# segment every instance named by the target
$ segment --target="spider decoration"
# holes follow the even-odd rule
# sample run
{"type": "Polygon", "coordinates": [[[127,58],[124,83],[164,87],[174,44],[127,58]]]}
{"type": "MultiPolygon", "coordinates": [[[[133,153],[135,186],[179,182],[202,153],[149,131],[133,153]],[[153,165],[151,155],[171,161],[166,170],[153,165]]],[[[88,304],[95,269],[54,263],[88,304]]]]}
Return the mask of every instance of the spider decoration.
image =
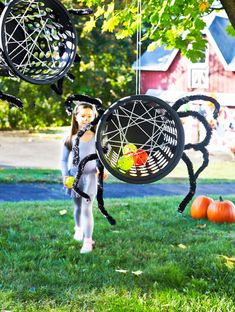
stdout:
{"type": "MultiPolygon", "coordinates": [[[[210,140],[212,131],[205,118],[198,113],[193,111],[183,112],[178,112],[179,108],[184,104],[194,100],[210,101],[215,105],[214,118],[218,116],[219,104],[215,99],[201,95],[191,96],[179,99],[172,107],[158,98],[145,95],[137,95],[124,98],[118,101],[105,111],[100,100],[91,98],[87,96],[73,95],[68,98],[66,102],[67,111],[71,113],[71,107],[73,100],[81,100],[96,105],[99,115],[96,120],[78,133],[74,152],[75,162],[79,164],[79,137],[92,126],[97,125],[96,143],[97,153],[88,156],[80,162],[77,175],[74,182],[73,189],[77,194],[89,199],[88,195],[79,190],[78,182],[86,163],[91,160],[97,159],[100,172],[98,182],[98,191],[97,196],[99,209],[112,225],[115,221],[104,208],[103,195],[103,173],[104,167],[117,178],[130,183],[149,183],[161,179],[174,169],[181,157],[187,166],[190,184],[190,190],[179,206],[178,211],[182,212],[196,191],[196,179],[202,171],[208,164],[208,152],[206,148],[210,140]],[[206,136],[203,141],[197,144],[190,144],[184,145],[184,131],[179,117],[193,116],[198,119],[204,126],[206,130],[206,136]],[[203,158],[203,162],[200,168],[195,172],[191,161],[185,151],[191,148],[201,151],[203,158]]],[[[70,15],[87,15],[93,12],[89,9],[66,9],[59,0],[13,0],[5,5],[0,1],[0,76],[17,77],[31,83],[42,85],[48,83],[57,94],[62,94],[64,78],[75,79],[69,72],[71,65],[80,61],[80,56],[76,53],[77,43],[77,36],[70,15]]],[[[13,96],[0,91],[0,99],[8,101],[10,105],[22,108],[22,101],[13,96]]]]}
{"type": "MultiPolygon", "coordinates": [[[[17,77],[33,84],[49,84],[56,93],[61,95],[63,91],[63,82],[65,77],[74,81],[74,76],[69,71],[72,64],[80,62],[80,56],[76,53],[77,45],[77,35],[70,15],[88,15],[92,13],[92,10],[88,8],[80,9],[66,9],[59,0],[12,0],[7,5],[0,1],[0,76],[11,77],[17,77]]],[[[12,105],[22,108],[22,101],[11,95],[5,94],[0,91],[0,99],[8,101],[12,105]]]]}
{"type": "Polygon", "coordinates": [[[93,126],[97,125],[96,136],[96,153],[89,155],[81,161],[78,167],[78,171],[73,184],[73,189],[77,196],[82,196],[89,201],[89,196],[78,188],[78,183],[87,162],[97,159],[99,170],[97,199],[99,208],[102,214],[106,217],[110,224],[115,224],[115,221],[104,208],[103,193],[103,171],[105,167],[112,175],[128,183],[135,183],[142,184],[156,181],[164,177],[172,171],[176,166],[181,158],[186,165],[189,177],[189,191],[181,202],[178,207],[178,212],[182,213],[196,192],[196,181],[200,173],[205,169],[209,162],[209,154],[206,147],[210,141],[212,133],[212,129],[206,118],[196,111],[179,111],[181,106],[191,101],[201,100],[210,102],[214,104],[213,118],[217,118],[220,107],[219,103],[213,98],[205,95],[194,95],[181,98],[171,106],[162,100],[156,97],[145,95],[135,95],[123,98],[114,103],[107,110],[103,110],[101,101],[84,95],[72,95],[66,99],[65,105],[67,113],[72,113],[72,101],[80,101],[89,103],[95,105],[98,111],[99,116],[91,123],[79,131],[76,137],[74,151],[74,164],[79,164],[79,140],[82,135],[93,126]],[[188,117],[192,116],[204,125],[206,134],[201,142],[193,144],[185,144],[184,137],[184,130],[180,118],[188,117]],[[201,166],[195,171],[192,163],[186,152],[189,148],[202,153],[203,160],[201,166]]]}

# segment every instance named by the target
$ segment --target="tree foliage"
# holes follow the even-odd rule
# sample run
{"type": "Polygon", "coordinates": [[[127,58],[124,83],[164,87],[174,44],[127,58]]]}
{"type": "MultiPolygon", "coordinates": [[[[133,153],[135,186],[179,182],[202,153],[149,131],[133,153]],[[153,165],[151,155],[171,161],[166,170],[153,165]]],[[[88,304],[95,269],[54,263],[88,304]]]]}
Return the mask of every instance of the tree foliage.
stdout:
{"type": "MultiPolygon", "coordinates": [[[[111,1],[101,0],[84,0],[84,4],[93,8],[95,12],[85,24],[84,30],[89,31],[96,27],[98,21],[102,19],[102,29],[103,33],[107,31],[115,33],[117,39],[122,39],[130,37],[136,32],[137,24],[141,22],[142,26],[142,40],[151,42],[149,48],[153,50],[156,46],[160,46],[164,43],[168,49],[176,48],[181,50],[181,53],[191,60],[196,61],[201,58],[206,47],[206,41],[202,36],[202,31],[206,25],[203,18],[214,10],[218,10],[222,9],[229,10],[229,16],[233,26],[235,23],[235,0],[222,0],[221,2],[212,0],[154,0],[142,1],[142,7],[141,14],[138,14],[138,0],[111,1]],[[231,13],[233,10],[234,14],[231,13]]],[[[230,27],[230,34],[232,32],[230,27]]]]}
{"type": "Polygon", "coordinates": [[[1,78],[1,90],[23,99],[25,110],[9,109],[7,105],[1,103],[0,120],[0,128],[6,127],[15,128],[30,128],[52,126],[60,126],[68,123],[69,119],[64,110],[64,100],[68,95],[77,93],[84,94],[101,98],[106,106],[123,96],[133,94],[135,81],[131,66],[136,57],[135,46],[137,26],[141,25],[142,33],[142,51],[147,45],[150,50],[164,43],[168,48],[180,48],[181,53],[193,61],[197,60],[204,56],[206,42],[202,35],[205,24],[204,17],[216,9],[226,9],[232,25],[228,28],[229,34],[234,34],[235,16],[235,0],[221,0],[221,2],[212,0],[142,0],[141,16],[138,12],[138,0],[85,0],[81,1],[75,0],[61,0],[67,8],[74,8],[89,7],[93,9],[93,15],[82,17],[74,17],[74,21],[78,34],[78,52],[82,58],[80,66],[76,65],[71,69],[76,78],[74,84],[66,79],[63,97],[58,96],[47,86],[32,85],[23,81],[1,78]]]}

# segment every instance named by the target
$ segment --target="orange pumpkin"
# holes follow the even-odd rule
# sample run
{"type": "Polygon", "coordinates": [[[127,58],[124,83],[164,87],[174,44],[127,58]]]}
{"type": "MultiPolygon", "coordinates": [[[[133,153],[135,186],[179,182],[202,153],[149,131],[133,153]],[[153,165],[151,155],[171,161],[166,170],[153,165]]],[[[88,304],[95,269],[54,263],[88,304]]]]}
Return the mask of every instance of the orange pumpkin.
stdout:
{"type": "Polygon", "coordinates": [[[223,200],[221,196],[219,201],[215,201],[210,204],[208,208],[207,213],[208,220],[209,220],[216,223],[223,223],[227,222],[230,223],[235,222],[235,206],[231,201],[227,200],[223,200]]]}
{"type": "Polygon", "coordinates": [[[213,201],[214,200],[210,198],[205,196],[199,196],[197,197],[196,197],[192,204],[190,212],[191,216],[196,219],[205,218],[207,217],[207,211],[209,204],[211,204],[213,201]]]}

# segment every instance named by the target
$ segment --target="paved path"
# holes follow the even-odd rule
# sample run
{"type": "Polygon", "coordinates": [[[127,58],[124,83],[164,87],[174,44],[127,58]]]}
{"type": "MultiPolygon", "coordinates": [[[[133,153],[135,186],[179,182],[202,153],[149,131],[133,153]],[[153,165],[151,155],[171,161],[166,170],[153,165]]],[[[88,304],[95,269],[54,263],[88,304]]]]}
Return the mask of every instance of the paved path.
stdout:
{"type": "MultiPolygon", "coordinates": [[[[66,133],[68,133],[68,128],[64,128],[60,134],[32,134],[21,131],[12,132],[6,131],[0,131],[0,168],[22,167],[27,168],[43,168],[60,169],[60,159],[62,143],[62,138],[64,138],[66,133]]],[[[218,160],[225,161],[235,161],[232,153],[224,147],[216,151],[211,145],[210,152],[210,161],[218,160]]],[[[190,155],[197,163],[199,154],[191,151],[190,155]]]]}
{"type": "MultiPolygon", "coordinates": [[[[22,132],[8,132],[0,131],[0,167],[52,168],[60,169],[60,156],[63,134],[68,132],[68,128],[61,130],[61,135],[39,135],[22,132]]],[[[8,201],[41,200],[52,200],[70,199],[64,193],[61,184],[0,184],[0,202],[8,201]]],[[[168,184],[156,184],[136,185],[123,183],[121,184],[105,184],[104,189],[104,198],[117,198],[132,197],[155,196],[168,196],[175,195],[186,196],[190,185],[185,184],[174,185],[168,184]]],[[[204,185],[198,185],[196,194],[235,195],[235,184],[224,184],[204,185]]],[[[221,160],[231,160],[232,154],[225,153],[223,154],[217,152],[214,156],[210,154],[210,158],[215,159],[219,156],[221,160]]]]}
{"type": "MultiPolygon", "coordinates": [[[[0,184],[0,202],[9,201],[20,201],[43,200],[65,200],[70,198],[64,194],[64,190],[60,184],[47,184],[43,183],[25,184],[0,184]]],[[[136,185],[123,183],[121,184],[104,184],[104,198],[118,198],[133,197],[156,196],[173,196],[177,195],[184,196],[187,194],[189,186],[185,184],[154,184],[136,185]]],[[[209,184],[211,185],[204,184],[198,185],[196,195],[235,195],[235,184],[229,183],[223,184],[209,184]]]]}

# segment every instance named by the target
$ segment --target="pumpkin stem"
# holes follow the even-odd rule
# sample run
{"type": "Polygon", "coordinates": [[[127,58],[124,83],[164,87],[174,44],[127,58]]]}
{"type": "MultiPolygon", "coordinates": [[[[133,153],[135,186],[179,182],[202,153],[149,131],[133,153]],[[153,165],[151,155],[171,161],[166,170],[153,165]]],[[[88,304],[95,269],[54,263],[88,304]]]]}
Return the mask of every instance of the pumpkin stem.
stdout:
{"type": "Polygon", "coordinates": [[[224,201],[223,200],[222,196],[219,196],[219,197],[220,202],[224,201]]]}

